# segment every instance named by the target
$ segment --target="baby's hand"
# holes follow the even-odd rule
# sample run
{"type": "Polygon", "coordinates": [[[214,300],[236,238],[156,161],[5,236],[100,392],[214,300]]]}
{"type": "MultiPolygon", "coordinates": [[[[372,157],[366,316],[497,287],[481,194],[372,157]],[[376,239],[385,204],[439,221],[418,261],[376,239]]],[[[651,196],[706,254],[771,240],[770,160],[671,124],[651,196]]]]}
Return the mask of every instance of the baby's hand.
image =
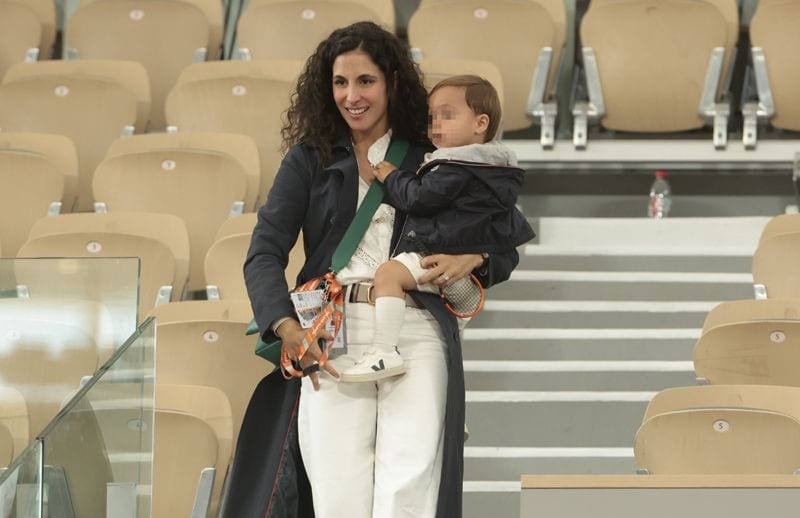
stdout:
{"type": "Polygon", "coordinates": [[[390,163],[386,161],[382,161],[373,167],[373,173],[376,179],[382,183],[383,183],[388,176],[398,168],[390,163]]]}

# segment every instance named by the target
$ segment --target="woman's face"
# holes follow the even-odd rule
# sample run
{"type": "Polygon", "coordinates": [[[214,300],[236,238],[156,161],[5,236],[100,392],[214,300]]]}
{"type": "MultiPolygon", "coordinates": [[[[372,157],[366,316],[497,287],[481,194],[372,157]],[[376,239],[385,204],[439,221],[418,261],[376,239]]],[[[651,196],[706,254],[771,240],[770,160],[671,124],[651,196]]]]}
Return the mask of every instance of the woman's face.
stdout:
{"type": "Polygon", "coordinates": [[[386,79],[384,75],[367,53],[357,49],[339,55],[333,63],[332,74],[333,97],[341,115],[350,128],[354,139],[377,139],[389,130],[388,113],[388,99],[386,79]]]}

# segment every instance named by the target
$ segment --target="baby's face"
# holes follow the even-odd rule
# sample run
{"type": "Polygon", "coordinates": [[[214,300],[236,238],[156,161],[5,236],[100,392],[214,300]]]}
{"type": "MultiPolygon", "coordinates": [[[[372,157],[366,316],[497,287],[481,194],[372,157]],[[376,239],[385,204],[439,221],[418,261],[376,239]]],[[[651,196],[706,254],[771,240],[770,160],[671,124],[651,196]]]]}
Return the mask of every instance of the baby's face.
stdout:
{"type": "Polygon", "coordinates": [[[434,145],[438,148],[458,147],[476,143],[484,143],[484,132],[480,130],[481,126],[478,115],[473,112],[467,104],[465,99],[466,87],[443,86],[434,92],[429,98],[429,118],[428,135],[434,145]]]}

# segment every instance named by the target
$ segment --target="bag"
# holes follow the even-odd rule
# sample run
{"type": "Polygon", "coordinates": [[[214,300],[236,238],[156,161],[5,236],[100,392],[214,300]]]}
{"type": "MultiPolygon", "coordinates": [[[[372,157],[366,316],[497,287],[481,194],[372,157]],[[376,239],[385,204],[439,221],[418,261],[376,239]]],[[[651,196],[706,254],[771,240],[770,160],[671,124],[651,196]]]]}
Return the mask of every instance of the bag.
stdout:
{"type": "MultiPolygon", "coordinates": [[[[308,330],[304,339],[305,349],[300,357],[317,338],[319,332],[330,319],[334,319],[336,334],[340,329],[341,311],[334,306],[341,307],[343,294],[341,288],[334,276],[347,265],[366,231],[375,212],[382,202],[386,189],[379,181],[373,181],[366,195],[333,255],[330,270],[323,276],[313,279],[292,291],[303,291],[325,285],[330,311],[323,311],[317,318],[313,327],[308,330]]],[[[259,333],[258,325],[253,318],[247,327],[246,335],[259,334],[255,348],[255,354],[281,368],[286,378],[302,376],[304,374],[298,363],[290,361],[283,350],[281,340],[277,338],[270,342],[265,342],[259,333]]],[[[407,153],[410,144],[406,140],[397,139],[392,141],[386,153],[385,160],[393,164],[401,164],[407,153]]],[[[323,351],[325,360],[327,347],[323,351]]]]}

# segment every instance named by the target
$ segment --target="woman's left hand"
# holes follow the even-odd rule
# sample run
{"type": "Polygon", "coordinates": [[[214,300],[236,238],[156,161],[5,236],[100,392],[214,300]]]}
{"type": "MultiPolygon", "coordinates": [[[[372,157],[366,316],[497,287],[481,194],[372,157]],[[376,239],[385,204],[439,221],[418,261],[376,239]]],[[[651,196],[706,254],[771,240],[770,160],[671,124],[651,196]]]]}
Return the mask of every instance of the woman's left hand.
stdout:
{"type": "Polygon", "coordinates": [[[450,285],[469,274],[476,268],[482,265],[484,260],[480,254],[466,254],[460,255],[438,254],[427,256],[421,260],[421,266],[429,270],[419,279],[419,284],[431,283],[437,286],[442,287],[450,285]]]}

